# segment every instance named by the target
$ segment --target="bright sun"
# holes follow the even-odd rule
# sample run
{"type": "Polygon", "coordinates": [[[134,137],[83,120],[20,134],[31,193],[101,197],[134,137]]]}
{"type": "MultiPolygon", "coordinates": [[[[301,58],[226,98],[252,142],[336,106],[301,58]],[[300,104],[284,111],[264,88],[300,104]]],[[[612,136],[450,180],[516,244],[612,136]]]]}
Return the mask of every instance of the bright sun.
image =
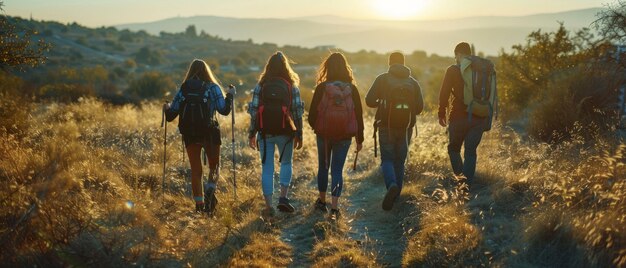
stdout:
{"type": "Polygon", "coordinates": [[[406,19],[414,16],[418,14],[424,8],[426,4],[426,0],[372,0],[372,4],[375,9],[375,12],[381,17],[389,19],[406,19]]]}

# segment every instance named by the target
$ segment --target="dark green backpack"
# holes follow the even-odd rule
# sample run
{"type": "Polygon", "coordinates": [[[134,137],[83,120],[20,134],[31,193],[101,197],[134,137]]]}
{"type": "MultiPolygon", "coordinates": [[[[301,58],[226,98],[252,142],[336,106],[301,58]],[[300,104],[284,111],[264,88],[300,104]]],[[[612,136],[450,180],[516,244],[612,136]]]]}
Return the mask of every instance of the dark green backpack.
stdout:
{"type": "Polygon", "coordinates": [[[385,92],[385,118],[381,118],[383,123],[384,123],[390,128],[402,128],[404,129],[409,128],[412,121],[415,116],[413,113],[415,104],[416,94],[416,89],[412,79],[410,77],[404,78],[397,78],[390,75],[387,78],[387,89],[385,92]]]}

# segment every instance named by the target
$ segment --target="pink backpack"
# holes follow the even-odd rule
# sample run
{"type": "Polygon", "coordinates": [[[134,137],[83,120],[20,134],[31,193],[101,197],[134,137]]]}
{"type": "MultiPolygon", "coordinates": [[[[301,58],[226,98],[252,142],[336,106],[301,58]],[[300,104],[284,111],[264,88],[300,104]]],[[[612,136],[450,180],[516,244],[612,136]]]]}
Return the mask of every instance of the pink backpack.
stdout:
{"type": "Polygon", "coordinates": [[[315,124],[315,132],[324,138],[334,140],[347,139],[356,136],[357,132],[357,123],[354,103],[352,97],[352,89],[350,84],[338,81],[326,83],[322,99],[317,108],[318,115],[315,124]]]}

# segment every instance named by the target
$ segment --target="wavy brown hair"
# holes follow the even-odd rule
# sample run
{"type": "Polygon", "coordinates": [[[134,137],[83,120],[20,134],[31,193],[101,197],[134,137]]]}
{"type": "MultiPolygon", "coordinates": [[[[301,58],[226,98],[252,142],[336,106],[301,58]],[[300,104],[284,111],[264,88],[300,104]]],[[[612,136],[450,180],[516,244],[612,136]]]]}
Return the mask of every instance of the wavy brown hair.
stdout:
{"type": "Polygon", "coordinates": [[[194,78],[201,80],[205,82],[211,82],[216,84],[221,87],[218,81],[211,70],[209,66],[205,61],[198,59],[194,59],[191,63],[185,76],[183,83],[188,80],[194,78]]]}
{"type": "Polygon", "coordinates": [[[343,54],[339,52],[334,52],[327,57],[321,64],[318,70],[317,75],[317,84],[329,81],[340,81],[354,84],[356,83],[353,77],[352,69],[347,60],[343,54]]]}
{"type": "Polygon", "coordinates": [[[269,58],[262,74],[260,75],[258,84],[261,85],[269,78],[274,77],[280,77],[290,82],[294,86],[298,86],[300,81],[298,74],[294,72],[290,65],[290,62],[286,55],[280,51],[278,51],[269,58]]]}

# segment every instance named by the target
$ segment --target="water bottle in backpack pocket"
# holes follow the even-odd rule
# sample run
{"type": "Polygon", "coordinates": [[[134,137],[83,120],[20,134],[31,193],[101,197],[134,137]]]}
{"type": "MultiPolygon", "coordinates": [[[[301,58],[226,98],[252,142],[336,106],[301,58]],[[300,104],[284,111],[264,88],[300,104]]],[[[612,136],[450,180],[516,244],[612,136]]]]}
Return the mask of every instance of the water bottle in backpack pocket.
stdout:
{"type": "Polygon", "coordinates": [[[192,136],[204,136],[209,134],[209,124],[211,120],[209,107],[210,103],[206,92],[208,89],[208,85],[203,81],[195,79],[192,79],[185,81],[181,87],[182,97],[181,106],[179,112],[179,122],[178,124],[181,134],[192,136]]]}
{"type": "Polygon", "coordinates": [[[349,138],[356,136],[357,132],[357,123],[354,103],[352,97],[352,88],[349,83],[345,83],[340,81],[334,82],[326,82],[322,98],[317,108],[317,116],[315,124],[315,133],[325,138],[333,140],[337,140],[349,138]]]}

